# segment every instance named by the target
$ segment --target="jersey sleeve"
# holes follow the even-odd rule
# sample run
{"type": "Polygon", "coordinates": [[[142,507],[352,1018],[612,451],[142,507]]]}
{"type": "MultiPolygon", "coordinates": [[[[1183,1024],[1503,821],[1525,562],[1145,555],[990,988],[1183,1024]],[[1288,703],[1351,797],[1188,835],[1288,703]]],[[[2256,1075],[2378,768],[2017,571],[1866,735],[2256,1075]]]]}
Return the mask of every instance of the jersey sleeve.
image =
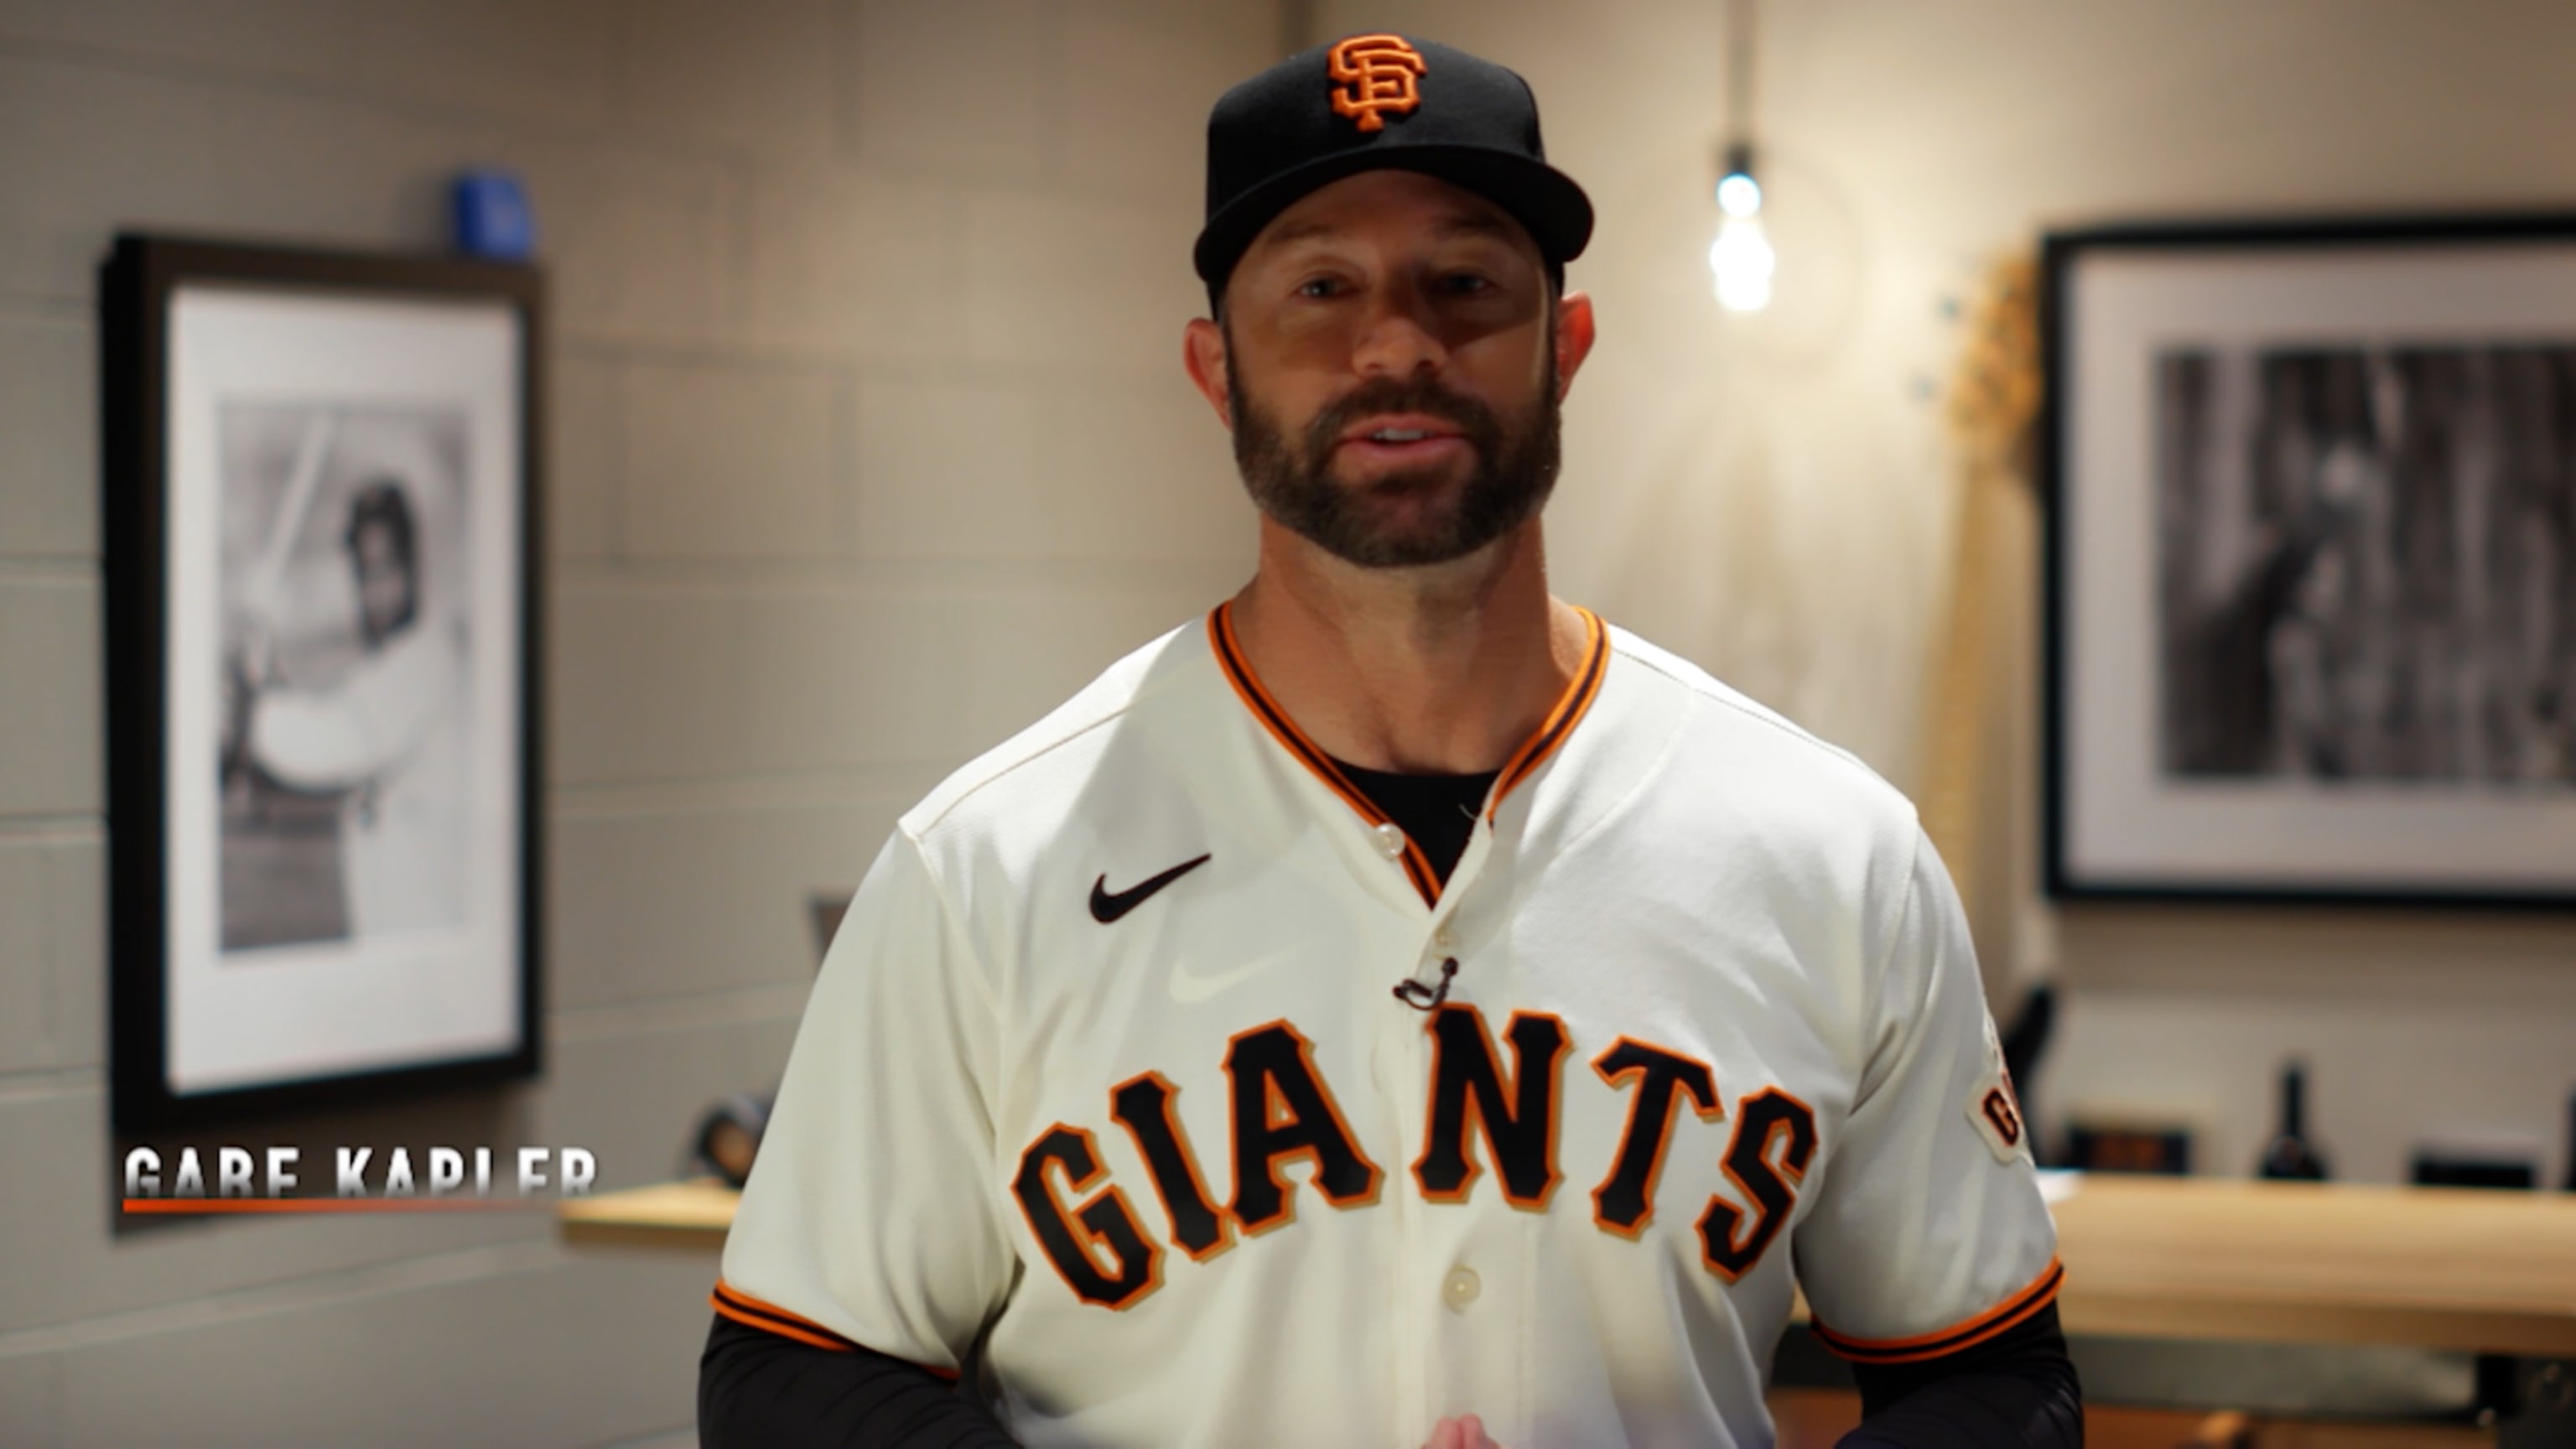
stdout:
{"type": "Polygon", "coordinates": [[[2054,1225],[2041,1196],[2024,1126],[1984,998],[1963,912],[1944,866],[1917,829],[1905,892],[1874,993],[1861,1086],[1809,1213],[1794,1233],[1797,1262],[1819,1340],[1846,1358],[1865,1363],[1915,1362],[1961,1351],[2025,1322],[2053,1302],[2059,1282],[2054,1225]]]}
{"type": "Polygon", "coordinates": [[[991,1092],[998,1068],[998,1029],[986,980],[916,841],[899,829],[870,868],[825,958],[723,1255],[716,1309],[739,1321],[831,1348],[834,1337],[936,1370],[951,1373],[1009,1287],[1014,1256],[996,1210],[991,1092]]]}

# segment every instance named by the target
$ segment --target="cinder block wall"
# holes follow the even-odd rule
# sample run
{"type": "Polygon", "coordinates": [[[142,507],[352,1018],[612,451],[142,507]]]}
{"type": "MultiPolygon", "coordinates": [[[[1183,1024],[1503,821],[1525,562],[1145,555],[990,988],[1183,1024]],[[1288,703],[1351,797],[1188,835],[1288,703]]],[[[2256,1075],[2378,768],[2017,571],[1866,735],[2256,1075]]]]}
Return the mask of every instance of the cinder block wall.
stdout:
{"type": "Polygon", "coordinates": [[[1251,530],[1219,429],[1179,374],[1179,325],[1202,304],[1188,271],[1206,104],[1279,51],[1279,6],[1182,0],[369,0],[0,0],[0,1162],[0,1442],[12,1446],[682,1444],[713,1258],[566,1253],[541,1219],[244,1221],[118,1232],[104,1087],[105,900],[94,267],[120,225],[368,247],[438,245],[444,178],[470,163],[512,167],[532,188],[555,292],[547,570],[550,1073],[536,1089],[302,1124],[312,1140],[576,1142],[598,1152],[605,1187],[667,1177],[697,1106],[778,1070],[814,963],[805,896],[853,884],[896,812],[955,764],[1037,714],[1119,653],[1204,608],[1245,574],[1251,530]]]}

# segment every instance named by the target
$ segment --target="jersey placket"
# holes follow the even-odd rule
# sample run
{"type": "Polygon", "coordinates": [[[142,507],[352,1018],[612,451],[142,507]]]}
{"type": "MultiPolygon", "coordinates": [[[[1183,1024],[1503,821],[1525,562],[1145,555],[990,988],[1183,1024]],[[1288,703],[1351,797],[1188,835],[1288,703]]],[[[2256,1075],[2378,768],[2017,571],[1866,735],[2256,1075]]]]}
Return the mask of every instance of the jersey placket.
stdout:
{"type": "MultiPolygon", "coordinates": [[[[1239,698],[1279,745],[1335,800],[1322,808],[1343,818],[1344,854],[1373,893],[1411,918],[1388,980],[1393,1001],[1368,1006],[1373,1067],[1382,1104],[1379,1141],[1410,1146],[1384,1168],[1401,1179],[1389,1186],[1403,1290],[1393,1295],[1396,1436],[1419,1435],[1441,1414],[1473,1410],[1440,1404],[1434,1352],[1472,1323],[1469,1338],[1518,1362],[1526,1339],[1514,1322],[1526,1302],[1529,1244],[1482,1270],[1460,1259],[1473,1234],[1473,1216],[1435,1222],[1413,1179],[1411,1153],[1428,1115],[1432,1056],[1430,1008],[1402,1010],[1439,1002],[1473,967],[1464,957],[1458,918],[1495,850],[1496,821],[1504,801],[1554,755],[1598,695],[1609,665],[1608,629],[1597,616],[1583,610],[1588,637],[1584,663],[1542,722],[1499,771],[1467,845],[1444,884],[1421,851],[1298,727],[1255,676],[1234,634],[1229,603],[1211,612],[1207,630],[1220,666],[1239,698]],[[1489,1277],[1505,1302],[1483,1302],[1489,1277]],[[1399,982],[1413,991],[1409,999],[1395,990],[1399,982]]],[[[1520,1418],[1523,1405],[1515,1401],[1497,1416],[1520,1418]]]]}

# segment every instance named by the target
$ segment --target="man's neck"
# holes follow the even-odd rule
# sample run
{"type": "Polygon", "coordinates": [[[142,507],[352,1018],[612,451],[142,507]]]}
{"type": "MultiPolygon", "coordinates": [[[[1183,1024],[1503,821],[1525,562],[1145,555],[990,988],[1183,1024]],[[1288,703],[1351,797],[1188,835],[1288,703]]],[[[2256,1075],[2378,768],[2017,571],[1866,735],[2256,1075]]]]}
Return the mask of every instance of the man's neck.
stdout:
{"type": "Polygon", "coordinates": [[[1373,569],[1347,564],[1264,518],[1259,571],[1234,603],[1234,629],[1255,672],[1297,725],[1327,753],[1365,768],[1409,772],[1472,773],[1497,769],[1535,730],[1580,667],[1586,632],[1577,612],[1547,593],[1541,532],[1536,520],[1464,560],[1422,568],[1373,569]]]}

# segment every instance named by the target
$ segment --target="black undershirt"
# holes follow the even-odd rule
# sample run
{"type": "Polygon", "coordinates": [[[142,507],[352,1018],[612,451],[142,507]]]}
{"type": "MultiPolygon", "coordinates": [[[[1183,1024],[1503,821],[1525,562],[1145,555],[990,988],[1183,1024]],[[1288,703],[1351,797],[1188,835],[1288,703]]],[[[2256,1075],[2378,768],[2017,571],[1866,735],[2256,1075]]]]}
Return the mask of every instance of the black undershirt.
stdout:
{"type": "MultiPolygon", "coordinates": [[[[982,1404],[924,1367],[859,1346],[841,1352],[817,1348],[717,1315],[701,1360],[699,1416],[702,1449],[1010,1449],[1015,1444],[982,1404]]],[[[1916,1364],[1853,1366],[1866,1421],[1841,1441],[1841,1449],[2075,1449],[2082,1444],[2080,1395],[2054,1304],[2018,1326],[1968,1349],[1916,1364]]],[[[1336,762],[1338,767],[1423,853],[1444,886],[1461,858],[1498,772],[1464,775],[1391,773],[1336,762]]]]}
{"type": "Polygon", "coordinates": [[[1445,885],[1473,835],[1477,818],[1500,771],[1471,774],[1420,774],[1387,772],[1363,768],[1337,759],[1333,762],[1368,799],[1423,851],[1440,882],[1445,885]]]}

